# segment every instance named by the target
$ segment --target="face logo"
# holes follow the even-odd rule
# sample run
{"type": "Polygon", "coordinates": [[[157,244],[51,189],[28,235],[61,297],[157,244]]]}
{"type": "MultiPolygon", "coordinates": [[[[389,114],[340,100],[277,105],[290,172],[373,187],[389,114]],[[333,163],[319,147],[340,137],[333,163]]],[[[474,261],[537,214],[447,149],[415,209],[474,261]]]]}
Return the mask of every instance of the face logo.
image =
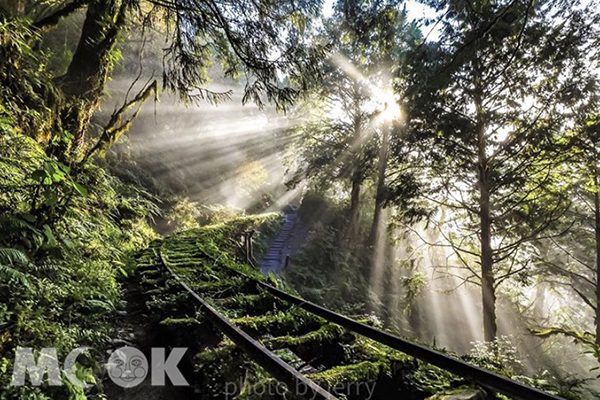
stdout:
{"type": "Polygon", "coordinates": [[[123,347],[116,350],[110,355],[107,369],[110,377],[113,382],[122,387],[129,388],[139,385],[145,378],[149,369],[147,360],[143,353],[136,349],[131,347],[123,347]]]}

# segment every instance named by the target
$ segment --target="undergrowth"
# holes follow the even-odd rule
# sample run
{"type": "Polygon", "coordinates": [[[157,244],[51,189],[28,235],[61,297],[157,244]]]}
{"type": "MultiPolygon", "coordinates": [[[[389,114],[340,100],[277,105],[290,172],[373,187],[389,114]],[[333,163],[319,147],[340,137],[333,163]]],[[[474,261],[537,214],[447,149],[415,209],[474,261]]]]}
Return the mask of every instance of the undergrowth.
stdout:
{"type": "Polygon", "coordinates": [[[87,365],[77,373],[88,383],[97,383],[115,311],[122,307],[119,280],[131,273],[134,265],[132,253],[147,246],[156,236],[150,225],[151,219],[159,212],[155,198],[140,188],[123,182],[92,163],[82,165],[68,164],[47,152],[49,132],[61,128],[54,125],[55,116],[52,106],[60,102],[46,73],[44,54],[34,54],[30,46],[32,33],[16,20],[9,23],[0,20],[0,57],[2,61],[0,72],[0,372],[0,399],[80,399],[97,397],[101,394],[97,385],[86,391],[70,384],[63,373],[63,386],[40,385],[10,386],[16,348],[31,347],[35,353],[44,347],[56,347],[60,363],[71,350],[80,346],[90,346],[88,357],[79,357],[78,361],[87,365]]]}
{"type": "MultiPolygon", "coordinates": [[[[226,222],[185,231],[154,243],[139,258],[138,275],[147,298],[148,311],[160,320],[159,327],[163,337],[169,337],[169,345],[189,347],[194,356],[188,360],[194,367],[194,380],[197,390],[205,397],[252,399],[281,398],[257,390],[278,386],[272,377],[210,323],[189,295],[182,290],[178,282],[167,274],[161,274],[162,260],[197,293],[221,312],[235,325],[260,341],[284,360],[325,387],[338,387],[348,392],[356,382],[377,384],[379,396],[398,396],[409,399],[423,399],[437,392],[462,386],[465,381],[441,370],[419,362],[411,357],[349,332],[341,327],[280,300],[275,300],[238,272],[259,280],[268,280],[246,263],[243,252],[238,245],[244,231],[257,230],[256,239],[274,235],[282,216],[275,214],[234,218],[226,222]]],[[[365,398],[364,386],[355,394],[349,393],[347,399],[365,398]]],[[[270,282],[278,286],[282,282],[270,282]]]]}

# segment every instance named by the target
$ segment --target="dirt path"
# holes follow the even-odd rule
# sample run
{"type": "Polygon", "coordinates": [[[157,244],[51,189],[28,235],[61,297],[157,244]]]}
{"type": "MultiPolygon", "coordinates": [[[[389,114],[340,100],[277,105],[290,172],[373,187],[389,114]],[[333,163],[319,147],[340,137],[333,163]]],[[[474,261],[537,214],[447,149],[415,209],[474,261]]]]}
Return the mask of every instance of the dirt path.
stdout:
{"type": "MultiPolygon", "coordinates": [[[[135,278],[131,278],[125,285],[125,299],[127,303],[126,310],[117,317],[115,333],[111,348],[107,350],[107,353],[124,346],[134,347],[142,352],[149,361],[152,347],[164,347],[157,335],[157,331],[152,318],[145,314],[146,307],[139,287],[135,278]]],[[[116,384],[106,375],[103,380],[106,395],[108,400],[158,400],[191,399],[195,397],[192,387],[156,386],[151,385],[150,372],[146,377],[139,385],[129,388],[124,388],[116,384]]]]}

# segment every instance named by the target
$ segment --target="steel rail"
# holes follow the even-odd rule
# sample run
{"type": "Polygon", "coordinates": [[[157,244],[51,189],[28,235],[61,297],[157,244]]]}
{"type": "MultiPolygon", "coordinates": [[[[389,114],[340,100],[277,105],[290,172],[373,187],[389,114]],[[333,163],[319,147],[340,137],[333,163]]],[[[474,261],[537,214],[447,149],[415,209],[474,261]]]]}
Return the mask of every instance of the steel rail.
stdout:
{"type": "MultiPolygon", "coordinates": [[[[256,283],[258,287],[262,288],[274,296],[354,332],[452,373],[464,377],[489,390],[506,395],[517,400],[567,400],[561,397],[547,393],[509,378],[473,365],[459,359],[365,324],[288,293],[227,265],[222,264],[224,267],[256,283]]],[[[163,264],[168,267],[163,259],[163,264]]],[[[174,272],[170,272],[175,276],[174,272]]],[[[184,284],[180,279],[180,283],[184,284]]]]}
{"type": "MultiPolygon", "coordinates": [[[[298,306],[305,310],[352,331],[395,349],[452,373],[467,378],[488,389],[508,396],[518,400],[565,400],[564,398],[547,393],[498,374],[470,364],[451,356],[404,339],[396,335],[388,333],[344,316],[311,302],[295,296],[253,278],[247,277],[256,281],[258,285],[273,295],[285,301],[298,306]]],[[[241,275],[248,276],[238,271],[241,275]]]]}
{"type": "Polygon", "coordinates": [[[486,370],[445,354],[359,322],[306,300],[295,296],[228,266],[223,266],[255,282],[260,287],[277,297],[349,330],[364,336],[447,371],[471,380],[481,386],[494,392],[500,393],[518,400],[566,400],[561,397],[547,393],[496,373],[486,370]]]}
{"type": "Polygon", "coordinates": [[[168,265],[161,251],[159,251],[160,260],[164,266],[168,271],[191,296],[198,301],[205,310],[207,318],[213,323],[238,346],[267,371],[278,380],[287,384],[294,397],[303,397],[310,400],[340,400],[330,393],[302,374],[270,351],[259,342],[237,327],[229,322],[226,317],[220,313],[203,299],[186,284],[168,265]]]}

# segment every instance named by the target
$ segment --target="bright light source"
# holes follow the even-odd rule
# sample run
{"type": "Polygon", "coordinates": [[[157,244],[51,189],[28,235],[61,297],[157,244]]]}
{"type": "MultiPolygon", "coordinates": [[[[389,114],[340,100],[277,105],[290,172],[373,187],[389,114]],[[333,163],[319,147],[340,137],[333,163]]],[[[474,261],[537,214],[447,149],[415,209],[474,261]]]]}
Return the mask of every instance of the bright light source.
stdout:
{"type": "Polygon", "coordinates": [[[401,110],[397,102],[394,94],[392,90],[387,90],[382,93],[381,97],[380,102],[384,104],[384,108],[381,114],[382,119],[385,121],[393,121],[399,119],[401,116],[401,110]]]}

